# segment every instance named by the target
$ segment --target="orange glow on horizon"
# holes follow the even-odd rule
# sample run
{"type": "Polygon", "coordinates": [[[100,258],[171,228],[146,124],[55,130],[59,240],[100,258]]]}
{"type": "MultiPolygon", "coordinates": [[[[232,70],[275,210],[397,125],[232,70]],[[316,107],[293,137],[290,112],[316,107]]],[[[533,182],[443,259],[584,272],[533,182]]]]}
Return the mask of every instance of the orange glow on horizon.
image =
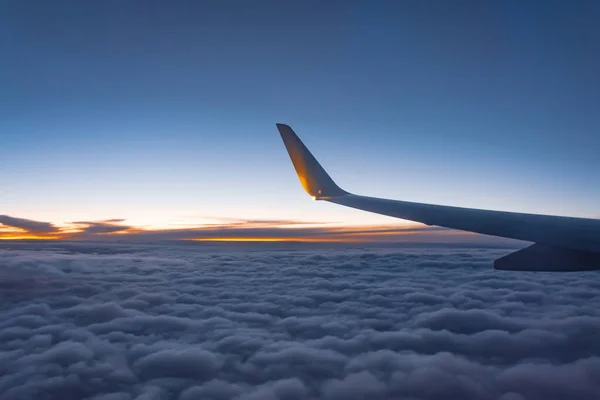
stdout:
{"type": "Polygon", "coordinates": [[[65,237],[60,235],[49,235],[41,236],[43,235],[25,234],[15,234],[13,235],[0,235],[0,240],[56,240],[65,239],[65,237]]]}
{"type": "Polygon", "coordinates": [[[54,224],[54,230],[47,232],[34,232],[19,228],[0,225],[0,240],[112,240],[134,240],[146,238],[150,240],[176,240],[206,242],[295,242],[318,243],[359,243],[404,241],[412,237],[420,241],[427,238],[438,240],[446,235],[453,236],[454,241],[465,232],[428,230],[420,225],[411,223],[370,225],[344,225],[337,223],[323,223],[289,220],[231,220],[215,224],[190,224],[178,229],[158,229],[154,227],[127,224],[119,225],[125,220],[111,220],[92,222],[54,224]],[[94,224],[123,229],[105,232],[93,230],[94,224]]]}
{"type": "MultiPolygon", "coordinates": [[[[224,237],[214,237],[210,238],[202,238],[180,239],[186,241],[211,242],[308,242],[319,242],[323,243],[332,242],[345,242],[352,243],[367,242],[370,240],[363,238],[359,238],[349,237],[345,238],[327,237],[288,237],[284,238],[266,237],[234,237],[230,238],[224,237]]],[[[71,237],[68,235],[46,235],[48,236],[21,234],[21,235],[17,234],[13,235],[0,236],[0,240],[58,240],[79,240],[76,238],[71,237]]],[[[103,235],[107,236],[115,236],[122,235],[128,232],[116,232],[103,235]]]]}
{"type": "Polygon", "coordinates": [[[203,242],[314,242],[360,242],[363,240],[359,240],[350,238],[312,237],[289,237],[285,238],[263,237],[217,237],[213,238],[202,238],[186,239],[186,240],[203,242]]]}

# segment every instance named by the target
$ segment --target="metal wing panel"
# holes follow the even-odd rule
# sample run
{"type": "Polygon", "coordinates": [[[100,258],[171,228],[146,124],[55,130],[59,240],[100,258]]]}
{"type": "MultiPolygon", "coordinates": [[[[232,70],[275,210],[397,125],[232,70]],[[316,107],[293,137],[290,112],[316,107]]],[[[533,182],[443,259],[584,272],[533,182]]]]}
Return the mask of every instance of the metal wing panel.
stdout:
{"type": "Polygon", "coordinates": [[[351,194],[326,200],[333,203],[385,215],[413,221],[455,229],[545,244],[589,251],[600,251],[600,221],[589,219],[508,212],[476,209],[408,202],[361,196],[351,194]]]}

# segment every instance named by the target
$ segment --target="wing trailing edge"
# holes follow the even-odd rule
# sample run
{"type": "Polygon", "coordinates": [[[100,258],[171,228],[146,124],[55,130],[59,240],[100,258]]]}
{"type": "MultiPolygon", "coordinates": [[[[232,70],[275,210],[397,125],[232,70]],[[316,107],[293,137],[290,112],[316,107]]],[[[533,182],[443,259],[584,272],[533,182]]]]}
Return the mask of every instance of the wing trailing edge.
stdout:
{"type": "Polygon", "coordinates": [[[328,174],[294,132],[290,126],[283,124],[276,124],[302,185],[306,192],[316,200],[323,200],[353,208],[412,221],[466,231],[533,242],[536,244],[499,259],[495,263],[495,268],[504,270],[567,271],[576,271],[600,269],[600,220],[590,219],[475,209],[385,199],[354,195],[340,188],[328,174]]]}

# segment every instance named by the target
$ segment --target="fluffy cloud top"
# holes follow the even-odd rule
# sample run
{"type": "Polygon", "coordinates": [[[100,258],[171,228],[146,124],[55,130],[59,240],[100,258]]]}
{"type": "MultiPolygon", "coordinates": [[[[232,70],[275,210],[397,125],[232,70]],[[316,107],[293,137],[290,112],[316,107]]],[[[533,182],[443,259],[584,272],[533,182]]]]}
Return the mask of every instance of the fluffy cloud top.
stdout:
{"type": "Polygon", "coordinates": [[[395,248],[337,245],[282,244],[242,246],[191,243],[150,245],[52,242],[33,244],[11,242],[0,245],[0,400],[27,399],[239,399],[481,399],[485,400],[562,399],[600,399],[600,341],[596,340],[600,325],[600,284],[596,272],[565,274],[501,272],[490,268],[491,261],[511,250],[477,248],[404,246],[395,248]]]}

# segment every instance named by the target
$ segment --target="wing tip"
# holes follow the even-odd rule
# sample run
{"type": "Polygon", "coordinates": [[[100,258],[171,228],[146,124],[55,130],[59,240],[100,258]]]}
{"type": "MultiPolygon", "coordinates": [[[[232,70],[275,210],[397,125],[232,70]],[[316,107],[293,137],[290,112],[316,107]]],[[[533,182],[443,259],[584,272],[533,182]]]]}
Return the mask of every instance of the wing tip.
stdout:
{"type": "Polygon", "coordinates": [[[282,123],[276,123],[279,132],[302,185],[307,193],[315,199],[322,199],[331,198],[347,194],[345,191],[339,188],[306,147],[294,131],[289,125],[282,123]]]}
{"type": "Polygon", "coordinates": [[[276,123],[276,126],[282,138],[290,137],[294,137],[298,138],[296,134],[294,132],[290,125],[282,123],[276,123]]]}

